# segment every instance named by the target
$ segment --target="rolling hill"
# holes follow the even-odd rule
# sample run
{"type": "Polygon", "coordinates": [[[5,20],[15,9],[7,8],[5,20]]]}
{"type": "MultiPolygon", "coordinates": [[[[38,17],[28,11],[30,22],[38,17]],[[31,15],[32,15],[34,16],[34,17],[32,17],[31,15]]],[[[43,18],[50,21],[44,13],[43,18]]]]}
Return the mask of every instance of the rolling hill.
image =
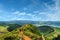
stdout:
{"type": "Polygon", "coordinates": [[[5,22],[0,22],[0,33],[1,31],[0,35],[0,39],[3,40],[10,40],[8,39],[14,40],[18,40],[23,39],[27,40],[25,39],[27,38],[29,39],[36,40],[40,39],[43,40],[41,39],[50,40],[54,40],[52,39],[56,40],[54,39],[57,38],[55,39],[60,38],[59,36],[60,34],[60,30],[59,26],[60,22],[55,21],[57,22],[46,22],[32,21],[3,21],[5,22]],[[21,30],[23,34],[22,35],[21,34],[21,30]],[[22,37],[22,36],[23,35],[25,36],[24,37],[22,37]],[[35,25],[38,24],[37,26],[35,25]],[[25,37],[26,37],[26,38],[23,38],[25,37]],[[38,26],[39,25],[41,26],[38,26]],[[53,25],[54,25],[54,26],[53,27],[53,25]],[[56,26],[55,27],[55,25],[56,25],[56,26]]]}

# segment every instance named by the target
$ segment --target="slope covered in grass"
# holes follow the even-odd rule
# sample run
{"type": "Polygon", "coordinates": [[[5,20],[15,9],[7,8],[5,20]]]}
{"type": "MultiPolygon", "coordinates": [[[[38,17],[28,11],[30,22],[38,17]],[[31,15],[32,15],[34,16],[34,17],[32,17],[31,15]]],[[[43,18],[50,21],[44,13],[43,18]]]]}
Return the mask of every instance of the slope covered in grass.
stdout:
{"type": "Polygon", "coordinates": [[[0,32],[7,31],[7,27],[3,26],[0,26],[0,32]]]}
{"type": "Polygon", "coordinates": [[[43,26],[45,25],[37,27],[38,31],[39,30],[42,35],[45,35],[49,33],[54,32],[54,29],[50,26],[43,26]]]}
{"type": "Polygon", "coordinates": [[[45,40],[53,40],[54,38],[57,38],[59,34],[60,35],[60,28],[54,27],[53,26],[42,25],[42,26],[37,27],[35,25],[32,25],[32,24],[26,24],[21,26],[20,25],[16,25],[16,24],[9,24],[9,27],[5,27],[5,26],[0,26],[0,32],[3,32],[3,34],[0,33],[0,40],[9,40],[10,39],[10,40],[20,40],[20,39],[24,39],[24,37],[31,38],[32,40],[38,40],[39,39],[42,40],[43,38],[42,38],[42,35],[44,37],[45,40]],[[7,31],[9,31],[8,33],[7,31]],[[7,33],[5,33],[6,31],[7,33]],[[14,28],[14,27],[16,27],[14,28]],[[10,29],[8,30],[8,29],[10,29]],[[22,35],[24,35],[22,36],[22,35]],[[12,30],[11,29],[12,29],[12,30]],[[9,31],[10,30],[10,31],[9,31]],[[21,33],[22,33],[22,34],[21,33]],[[24,36],[24,37],[23,36],[24,36]]]}
{"type": "Polygon", "coordinates": [[[22,30],[24,34],[28,36],[34,40],[37,40],[39,36],[40,38],[41,36],[41,35],[39,31],[37,29],[37,27],[36,27],[31,24],[25,24],[27,25],[23,25],[19,30],[22,30]]]}

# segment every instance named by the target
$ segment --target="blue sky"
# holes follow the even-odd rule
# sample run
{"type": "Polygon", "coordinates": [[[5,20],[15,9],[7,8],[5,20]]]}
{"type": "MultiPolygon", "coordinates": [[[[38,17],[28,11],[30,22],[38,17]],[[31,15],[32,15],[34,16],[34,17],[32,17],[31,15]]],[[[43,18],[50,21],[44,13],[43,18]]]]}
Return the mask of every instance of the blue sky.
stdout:
{"type": "Polygon", "coordinates": [[[40,21],[60,21],[60,0],[0,0],[0,21],[5,21],[18,20],[27,20],[40,21]]]}

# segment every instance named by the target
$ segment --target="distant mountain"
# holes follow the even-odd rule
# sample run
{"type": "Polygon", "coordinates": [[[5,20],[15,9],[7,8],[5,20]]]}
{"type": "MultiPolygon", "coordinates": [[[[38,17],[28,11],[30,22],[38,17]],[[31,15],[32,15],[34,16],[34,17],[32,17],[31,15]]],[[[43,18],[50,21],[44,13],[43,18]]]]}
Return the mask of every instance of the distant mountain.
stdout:
{"type": "Polygon", "coordinates": [[[13,21],[0,21],[0,24],[39,24],[39,21],[34,21],[22,20],[15,20],[13,21]]]}
{"type": "Polygon", "coordinates": [[[60,21],[41,21],[40,24],[43,25],[49,25],[57,27],[60,27],[60,21]]]}
{"type": "Polygon", "coordinates": [[[35,21],[23,20],[14,20],[12,21],[0,21],[0,25],[2,25],[6,24],[4,25],[9,24],[18,24],[22,25],[27,24],[33,24],[37,26],[44,25],[49,25],[57,27],[60,27],[60,21],[35,21]]]}

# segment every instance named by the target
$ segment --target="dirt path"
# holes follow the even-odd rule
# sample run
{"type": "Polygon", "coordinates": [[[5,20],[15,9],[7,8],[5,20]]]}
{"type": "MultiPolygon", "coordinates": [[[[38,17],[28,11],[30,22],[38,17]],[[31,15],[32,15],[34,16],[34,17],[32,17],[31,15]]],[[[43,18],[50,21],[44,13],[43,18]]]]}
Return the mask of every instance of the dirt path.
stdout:
{"type": "MultiPolygon", "coordinates": [[[[25,40],[33,40],[31,38],[23,33],[23,31],[20,31],[20,37],[24,39],[25,40]]],[[[42,40],[42,39],[38,39],[38,40],[42,40]]],[[[43,40],[45,39],[43,37],[43,39],[43,40]]]]}
{"type": "Polygon", "coordinates": [[[24,40],[33,40],[31,38],[25,35],[22,36],[24,36],[24,40]]]}
{"type": "Polygon", "coordinates": [[[22,36],[24,40],[33,40],[28,36],[24,35],[24,34],[21,30],[20,34],[21,38],[22,36]]]}

